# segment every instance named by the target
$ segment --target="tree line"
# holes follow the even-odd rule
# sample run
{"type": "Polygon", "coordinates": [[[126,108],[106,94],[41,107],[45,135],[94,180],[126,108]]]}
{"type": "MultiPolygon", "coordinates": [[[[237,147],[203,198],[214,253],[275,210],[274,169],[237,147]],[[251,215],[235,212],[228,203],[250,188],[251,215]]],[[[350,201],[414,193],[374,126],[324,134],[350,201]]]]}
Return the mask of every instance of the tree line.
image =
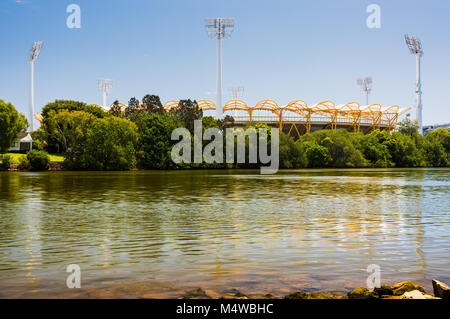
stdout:
{"type": "MultiPolygon", "coordinates": [[[[202,120],[203,130],[213,127],[219,129],[225,138],[225,127],[234,125],[232,117],[228,117],[221,121],[204,115],[194,99],[180,100],[178,106],[169,111],[165,111],[158,95],[145,95],[141,102],[135,98],[131,98],[126,109],[122,110],[118,102],[114,102],[108,113],[99,107],[77,101],[65,100],[57,100],[46,105],[41,112],[43,118],[41,127],[32,133],[34,149],[54,153],[65,154],[65,168],[75,170],[127,170],[135,168],[150,169],[205,168],[258,168],[260,164],[185,163],[176,165],[171,158],[171,150],[177,142],[171,140],[172,131],[183,126],[193,134],[195,120],[202,120]]],[[[307,134],[296,140],[280,131],[279,146],[280,168],[328,168],[393,167],[448,167],[450,162],[450,129],[439,129],[422,137],[415,122],[405,118],[394,132],[376,130],[368,134],[349,132],[345,130],[320,130],[307,134]]],[[[0,152],[5,152],[12,144],[16,135],[28,125],[24,116],[19,115],[12,104],[0,101],[0,152]]],[[[260,124],[254,124],[256,130],[267,126],[260,124]]]]}

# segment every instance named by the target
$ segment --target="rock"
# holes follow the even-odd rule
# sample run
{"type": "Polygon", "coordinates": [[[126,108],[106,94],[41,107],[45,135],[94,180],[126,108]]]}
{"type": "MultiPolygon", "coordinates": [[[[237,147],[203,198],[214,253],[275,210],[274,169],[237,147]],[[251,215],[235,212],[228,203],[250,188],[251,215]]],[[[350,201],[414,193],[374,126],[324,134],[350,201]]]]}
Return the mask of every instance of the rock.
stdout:
{"type": "Polygon", "coordinates": [[[211,297],[207,295],[205,291],[203,289],[199,288],[192,290],[187,292],[182,298],[185,299],[211,299],[211,297]]]}
{"type": "Polygon", "coordinates": [[[448,286],[444,283],[436,280],[432,280],[434,295],[437,297],[444,299],[450,299],[450,287],[448,286]]]}
{"type": "Polygon", "coordinates": [[[297,292],[285,296],[284,298],[287,299],[336,299],[337,297],[327,292],[313,292],[309,293],[301,292],[297,292]]]}
{"type": "Polygon", "coordinates": [[[385,284],[380,287],[378,287],[374,288],[374,292],[377,293],[378,297],[387,296],[393,295],[393,290],[390,286],[385,284]]]}
{"type": "Polygon", "coordinates": [[[357,288],[347,294],[349,300],[350,299],[371,299],[378,298],[378,294],[376,292],[368,290],[367,288],[361,287],[359,288],[357,288]]]}
{"type": "Polygon", "coordinates": [[[396,296],[400,296],[402,295],[406,292],[410,292],[414,290],[418,290],[421,292],[425,292],[425,290],[420,286],[416,285],[410,281],[403,281],[392,286],[393,294],[396,296]]]}
{"type": "Polygon", "coordinates": [[[401,296],[401,299],[438,299],[434,297],[426,294],[418,290],[412,290],[414,291],[406,292],[401,296]]]}

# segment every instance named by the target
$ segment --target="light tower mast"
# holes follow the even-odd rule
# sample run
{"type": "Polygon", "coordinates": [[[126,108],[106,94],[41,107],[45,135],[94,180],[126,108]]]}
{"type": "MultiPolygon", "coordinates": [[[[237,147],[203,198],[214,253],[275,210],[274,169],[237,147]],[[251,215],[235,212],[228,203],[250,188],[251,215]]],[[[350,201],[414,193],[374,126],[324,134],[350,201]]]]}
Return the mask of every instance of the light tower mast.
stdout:
{"type": "Polygon", "coordinates": [[[222,18],[218,18],[214,19],[205,19],[205,28],[207,32],[209,38],[213,39],[217,39],[217,93],[216,109],[217,119],[221,119],[222,117],[222,71],[221,44],[221,40],[230,38],[232,33],[234,29],[234,19],[222,18]]]}
{"type": "Polygon", "coordinates": [[[103,99],[103,106],[104,108],[108,108],[107,103],[107,96],[111,90],[113,86],[113,80],[109,79],[101,79],[98,81],[99,89],[102,93],[103,99]]]}
{"type": "Polygon", "coordinates": [[[373,82],[371,77],[367,77],[365,78],[361,78],[357,80],[357,84],[360,86],[361,86],[362,91],[364,91],[366,95],[366,105],[369,105],[369,95],[371,92],[372,88],[372,84],[373,82]]]}
{"type": "MultiPolygon", "coordinates": [[[[232,86],[234,87],[230,87],[229,89],[233,100],[237,100],[241,97],[243,96],[244,92],[244,87],[242,86],[232,86]]],[[[235,108],[234,113],[235,118],[237,115],[237,111],[235,108]]]]}
{"type": "Polygon", "coordinates": [[[416,56],[416,91],[415,89],[416,97],[416,119],[419,126],[419,130],[420,134],[423,134],[422,111],[422,99],[421,76],[421,58],[423,55],[423,51],[422,47],[421,42],[417,37],[413,36],[405,35],[406,43],[411,53],[416,56]]]}
{"type": "Polygon", "coordinates": [[[32,46],[29,59],[30,65],[30,102],[29,100],[30,108],[30,121],[31,131],[34,131],[34,98],[34,63],[38,57],[43,46],[43,41],[38,41],[40,42],[35,42],[32,46]]]}

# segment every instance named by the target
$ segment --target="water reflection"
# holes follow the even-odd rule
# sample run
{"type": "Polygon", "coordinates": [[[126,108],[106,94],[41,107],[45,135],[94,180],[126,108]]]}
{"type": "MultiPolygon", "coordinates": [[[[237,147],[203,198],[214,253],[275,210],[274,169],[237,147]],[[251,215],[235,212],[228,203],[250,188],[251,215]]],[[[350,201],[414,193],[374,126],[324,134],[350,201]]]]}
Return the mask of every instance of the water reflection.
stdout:
{"type": "Polygon", "coordinates": [[[383,280],[388,282],[410,279],[428,286],[432,276],[450,280],[450,263],[448,259],[450,248],[449,186],[448,177],[450,169],[413,169],[409,170],[321,170],[285,171],[273,176],[263,176],[254,171],[184,171],[103,173],[93,172],[0,173],[0,296],[95,296],[98,291],[108,291],[116,296],[132,296],[137,292],[167,295],[198,286],[218,291],[232,286],[247,291],[261,291],[279,294],[292,289],[344,289],[364,285],[367,265],[375,263],[381,265],[383,280]],[[65,289],[66,265],[79,264],[82,270],[83,290],[75,292],[65,289]]]}

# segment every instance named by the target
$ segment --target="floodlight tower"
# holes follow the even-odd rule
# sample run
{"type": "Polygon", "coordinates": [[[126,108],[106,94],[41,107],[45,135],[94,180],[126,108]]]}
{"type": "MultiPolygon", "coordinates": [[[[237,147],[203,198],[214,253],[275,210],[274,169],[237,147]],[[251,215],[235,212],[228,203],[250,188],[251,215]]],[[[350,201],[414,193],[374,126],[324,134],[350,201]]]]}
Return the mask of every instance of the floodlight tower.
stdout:
{"type": "Polygon", "coordinates": [[[217,119],[222,119],[222,72],[221,49],[221,40],[230,38],[232,33],[234,29],[234,19],[222,18],[217,18],[215,19],[205,19],[205,28],[207,32],[209,38],[213,39],[217,39],[217,90],[216,113],[217,119]]]}
{"type": "Polygon", "coordinates": [[[419,127],[419,132],[423,135],[422,120],[422,99],[421,76],[421,58],[423,55],[423,51],[422,47],[421,42],[417,37],[413,36],[405,35],[406,43],[411,53],[416,56],[416,91],[415,89],[416,97],[416,119],[418,123],[419,127]]]}
{"type": "Polygon", "coordinates": [[[111,90],[113,86],[113,80],[109,79],[101,79],[98,81],[99,89],[102,93],[103,97],[103,106],[104,108],[108,108],[107,103],[107,96],[111,90]]]}
{"type": "Polygon", "coordinates": [[[34,63],[38,57],[43,46],[43,41],[38,41],[40,42],[35,42],[32,46],[29,59],[30,65],[30,102],[29,100],[30,108],[30,119],[31,131],[34,131],[34,123],[33,125],[34,119],[33,120],[34,114],[34,63]]]}
{"type": "Polygon", "coordinates": [[[243,95],[244,91],[244,87],[242,86],[232,86],[234,87],[230,87],[229,89],[232,96],[233,100],[236,100],[243,95]]]}
{"type": "MultiPolygon", "coordinates": [[[[242,96],[243,96],[244,91],[244,87],[242,86],[234,86],[229,88],[233,100],[237,100],[242,96]]],[[[237,115],[237,111],[235,108],[234,113],[235,118],[237,115]]]]}
{"type": "Polygon", "coordinates": [[[366,105],[369,105],[369,95],[371,92],[372,88],[372,84],[373,82],[371,77],[367,77],[365,78],[360,78],[357,80],[357,84],[360,86],[361,86],[362,91],[364,91],[366,95],[366,105]]]}

